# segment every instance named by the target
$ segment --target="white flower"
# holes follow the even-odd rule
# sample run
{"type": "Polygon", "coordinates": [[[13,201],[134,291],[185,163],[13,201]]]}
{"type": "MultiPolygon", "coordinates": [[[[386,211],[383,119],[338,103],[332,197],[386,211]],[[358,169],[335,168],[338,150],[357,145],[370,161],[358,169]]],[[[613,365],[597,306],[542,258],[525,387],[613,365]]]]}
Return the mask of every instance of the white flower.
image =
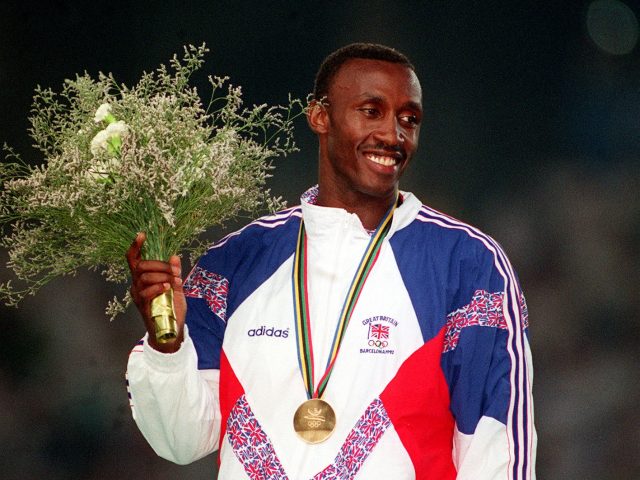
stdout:
{"type": "Polygon", "coordinates": [[[110,124],[104,129],[98,132],[92,140],[90,146],[90,150],[93,155],[98,155],[101,151],[106,150],[112,153],[117,153],[121,144],[121,137],[129,131],[128,125],[122,121],[118,121],[110,124]]]}
{"type": "Polygon", "coordinates": [[[127,124],[123,121],[118,121],[111,123],[107,126],[105,130],[110,137],[121,136],[128,132],[129,128],[127,124]]]}
{"type": "Polygon", "coordinates": [[[102,151],[107,149],[107,143],[110,137],[109,133],[105,129],[98,132],[92,140],[90,146],[90,150],[93,155],[98,155],[102,151]]]}
{"type": "Polygon", "coordinates": [[[99,123],[107,118],[107,116],[111,114],[111,105],[107,103],[104,103],[99,106],[96,112],[94,117],[94,121],[95,123],[99,123]]]}

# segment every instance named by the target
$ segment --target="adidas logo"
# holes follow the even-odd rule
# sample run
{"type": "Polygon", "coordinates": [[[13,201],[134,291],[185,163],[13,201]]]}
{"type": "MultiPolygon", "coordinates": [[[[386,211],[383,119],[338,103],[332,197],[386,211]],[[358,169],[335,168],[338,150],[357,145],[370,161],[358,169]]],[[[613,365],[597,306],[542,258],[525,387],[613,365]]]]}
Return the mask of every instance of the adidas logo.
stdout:
{"type": "Polygon", "coordinates": [[[264,336],[273,337],[288,338],[289,332],[289,328],[283,329],[276,329],[273,327],[268,328],[264,325],[259,328],[255,329],[250,329],[247,333],[249,337],[255,337],[264,336]]]}

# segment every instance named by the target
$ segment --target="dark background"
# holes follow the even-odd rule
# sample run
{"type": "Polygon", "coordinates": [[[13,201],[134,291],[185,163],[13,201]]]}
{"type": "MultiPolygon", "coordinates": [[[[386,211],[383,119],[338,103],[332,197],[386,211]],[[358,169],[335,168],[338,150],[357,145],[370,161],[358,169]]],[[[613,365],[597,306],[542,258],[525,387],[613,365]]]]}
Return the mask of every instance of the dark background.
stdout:
{"type": "MultiPolygon", "coordinates": [[[[327,53],[351,41],[373,41],[396,47],[413,59],[423,86],[425,115],[419,152],[401,187],[415,192],[423,202],[477,226],[501,241],[518,272],[529,304],[535,371],[534,392],[539,440],[537,477],[541,479],[640,479],[640,379],[638,363],[640,356],[640,88],[639,5],[628,0],[553,1],[279,1],[86,2],[57,0],[48,2],[3,2],[0,6],[0,142],[7,142],[32,163],[42,162],[27,136],[28,112],[36,84],[59,90],[63,80],[81,72],[112,72],[119,81],[130,84],[187,45],[205,42],[211,49],[204,72],[228,76],[243,88],[246,103],[285,103],[289,92],[302,99],[311,91],[316,68],[327,53]]],[[[0,307],[0,476],[8,479],[213,478],[215,456],[182,468],[156,457],[132,423],[123,381],[128,352],[144,330],[134,311],[110,323],[102,312],[108,299],[123,291],[106,284],[99,275],[81,270],[76,277],[56,280],[15,309],[0,307]]],[[[279,161],[270,186],[292,204],[316,177],[316,143],[301,119],[295,134],[302,151],[279,161]]],[[[0,280],[9,278],[3,267],[0,280]]]]}

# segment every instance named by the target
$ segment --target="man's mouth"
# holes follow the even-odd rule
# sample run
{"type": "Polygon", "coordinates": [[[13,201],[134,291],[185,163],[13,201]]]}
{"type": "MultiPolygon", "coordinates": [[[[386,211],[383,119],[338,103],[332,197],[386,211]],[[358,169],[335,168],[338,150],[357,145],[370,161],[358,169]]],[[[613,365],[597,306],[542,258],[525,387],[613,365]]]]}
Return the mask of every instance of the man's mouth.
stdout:
{"type": "Polygon", "coordinates": [[[396,154],[396,156],[388,155],[380,155],[369,153],[365,154],[365,156],[367,159],[375,163],[385,166],[393,166],[399,163],[400,160],[396,154]]]}

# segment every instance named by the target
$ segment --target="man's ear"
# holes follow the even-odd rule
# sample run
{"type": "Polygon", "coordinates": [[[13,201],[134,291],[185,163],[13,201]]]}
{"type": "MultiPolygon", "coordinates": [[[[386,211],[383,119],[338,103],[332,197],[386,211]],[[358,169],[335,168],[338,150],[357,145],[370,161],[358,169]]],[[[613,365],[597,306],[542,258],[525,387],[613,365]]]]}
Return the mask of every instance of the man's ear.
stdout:
{"type": "Polygon", "coordinates": [[[317,134],[322,134],[327,133],[329,125],[329,115],[326,106],[321,101],[313,100],[309,104],[307,112],[307,121],[312,131],[317,134]]]}

